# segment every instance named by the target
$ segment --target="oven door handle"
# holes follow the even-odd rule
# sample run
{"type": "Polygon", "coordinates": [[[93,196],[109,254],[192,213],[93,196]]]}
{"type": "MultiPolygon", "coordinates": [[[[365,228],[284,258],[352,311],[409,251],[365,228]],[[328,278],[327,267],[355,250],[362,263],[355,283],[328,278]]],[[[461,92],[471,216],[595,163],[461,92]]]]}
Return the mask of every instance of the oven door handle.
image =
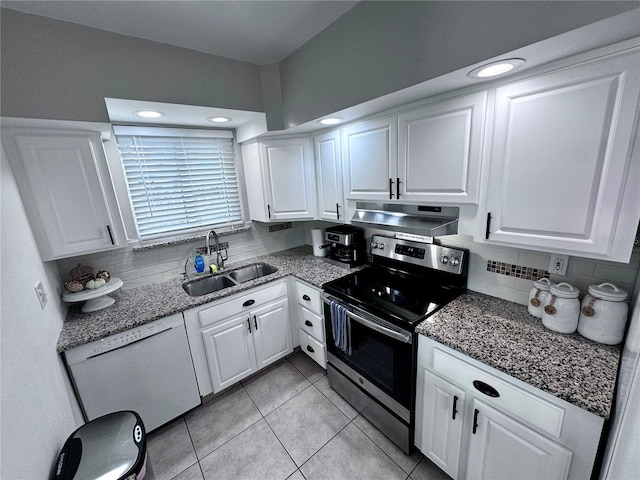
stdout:
{"type": "MultiPolygon", "coordinates": [[[[346,315],[350,318],[367,327],[384,335],[399,341],[410,344],[412,343],[412,335],[409,333],[398,332],[376,322],[359,316],[347,310],[346,315]]],[[[331,300],[322,296],[322,300],[329,305],[331,304],[331,300]]]]}

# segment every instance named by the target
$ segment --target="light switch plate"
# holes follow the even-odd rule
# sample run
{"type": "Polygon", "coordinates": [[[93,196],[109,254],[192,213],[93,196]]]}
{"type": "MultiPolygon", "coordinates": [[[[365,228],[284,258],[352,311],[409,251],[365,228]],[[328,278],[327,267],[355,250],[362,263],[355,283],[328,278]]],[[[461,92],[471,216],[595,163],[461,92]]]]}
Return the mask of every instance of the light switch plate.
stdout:
{"type": "Polygon", "coordinates": [[[41,281],[39,281],[34,288],[35,291],[39,301],[42,310],[43,309],[44,309],[48,300],[47,299],[47,295],[44,289],[43,285],[41,281]]]}
{"type": "Polygon", "coordinates": [[[552,274],[562,275],[566,275],[569,259],[569,255],[557,254],[552,254],[549,267],[549,272],[552,274]]]}

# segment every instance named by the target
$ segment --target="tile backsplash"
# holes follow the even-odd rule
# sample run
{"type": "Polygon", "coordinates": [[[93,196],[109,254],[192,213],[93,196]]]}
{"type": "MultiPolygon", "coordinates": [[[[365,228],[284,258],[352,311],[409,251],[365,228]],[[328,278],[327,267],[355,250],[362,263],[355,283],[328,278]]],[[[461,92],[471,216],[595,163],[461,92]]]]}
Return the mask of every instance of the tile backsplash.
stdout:
{"type": "MultiPolygon", "coordinates": [[[[80,263],[94,267],[94,273],[100,270],[106,270],[123,281],[123,290],[160,282],[174,278],[182,277],[186,260],[193,260],[196,248],[204,246],[204,239],[198,239],[193,241],[136,251],[131,247],[94,254],[75,257],[56,261],[62,282],[70,279],[70,271],[80,263]]],[[[251,229],[243,232],[226,235],[222,237],[229,245],[227,262],[230,263],[306,244],[306,233],[310,227],[308,222],[295,222],[288,224],[286,228],[270,229],[270,225],[256,222],[251,224],[251,229]]],[[[211,261],[215,262],[215,255],[213,255],[211,261]]],[[[193,269],[191,262],[187,268],[193,269]]]]}
{"type": "Polygon", "coordinates": [[[610,282],[626,291],[632,296],[640,267],[640,252],[636,247],[628,264],[570,256],[566,275],[550,275],[548,271],[551,255],[546,253],[507,247],[492,246],[472,242],[471,237],[463,235],[441,236],[441,243],[448,246],[466,248],[470,251],[470,258],[468,284],[469,289],[526,305],[529,292],[538,278],[547,277],[554,283],[567,282],[581,290],[581,297],[587,293],[589,285],[610,282]]]}

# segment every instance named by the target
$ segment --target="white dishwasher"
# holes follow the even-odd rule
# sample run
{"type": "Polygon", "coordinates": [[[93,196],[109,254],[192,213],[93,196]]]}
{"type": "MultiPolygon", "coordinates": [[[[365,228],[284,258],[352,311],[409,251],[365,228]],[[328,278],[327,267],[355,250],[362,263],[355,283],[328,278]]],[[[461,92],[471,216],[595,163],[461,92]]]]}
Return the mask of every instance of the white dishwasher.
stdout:
{"type": "Polygon", "coordinates": [[[86,418],[90,420],[115,411],[124,410],[135,410],[141,417],[148,432],[177,417],[201,403],[182,314],[180,313],[65,351],[65,359],[86,418]]]}

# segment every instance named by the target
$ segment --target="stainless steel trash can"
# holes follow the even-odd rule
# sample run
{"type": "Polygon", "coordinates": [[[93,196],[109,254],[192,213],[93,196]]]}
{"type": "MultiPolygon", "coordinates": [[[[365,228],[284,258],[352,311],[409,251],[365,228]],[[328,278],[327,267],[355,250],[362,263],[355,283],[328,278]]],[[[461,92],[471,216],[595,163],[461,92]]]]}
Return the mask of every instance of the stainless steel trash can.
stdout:
{"type": "Polygon", "coordinates": [[[133,411],[118,411],[95,419],[78,428],[66,441],[59,455],[55,470],[55,480],[121,480],[140,479],[144,478],[146,467],[146,434],[143,422],[138,414],[133,411]]]}

